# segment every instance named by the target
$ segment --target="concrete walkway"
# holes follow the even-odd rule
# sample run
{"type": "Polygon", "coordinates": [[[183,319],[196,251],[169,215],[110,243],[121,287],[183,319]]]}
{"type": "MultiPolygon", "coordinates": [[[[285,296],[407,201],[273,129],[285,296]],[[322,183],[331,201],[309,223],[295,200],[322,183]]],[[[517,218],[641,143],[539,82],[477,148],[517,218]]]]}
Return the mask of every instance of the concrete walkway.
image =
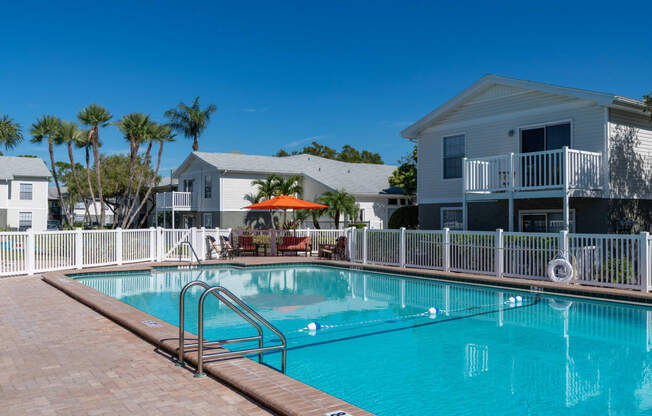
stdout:
{"type": "Polygon", "coordinates": [[[212,378],[194,379],[192,372],[178,367],[164,356],[154,351],[154,347],[135,335],[42,281],[39,276],[0,278],[0,414],[5,415],[227,415],[267,415],[271,414],[212,378]]]}

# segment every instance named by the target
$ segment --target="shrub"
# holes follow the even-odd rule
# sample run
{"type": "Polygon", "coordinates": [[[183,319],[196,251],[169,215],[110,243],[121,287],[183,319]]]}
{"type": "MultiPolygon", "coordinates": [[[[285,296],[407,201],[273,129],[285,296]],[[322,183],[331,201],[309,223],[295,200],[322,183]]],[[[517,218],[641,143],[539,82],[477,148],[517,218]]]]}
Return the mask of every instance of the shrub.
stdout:
{"type": "Polygon", "coordinates": [[[418,206],[412,205],[404,206],[396,210],[391,216],[388,224],[388,228],[393,229],[397,229],[403,227],[410,229],[418,229],[418,206]]]}

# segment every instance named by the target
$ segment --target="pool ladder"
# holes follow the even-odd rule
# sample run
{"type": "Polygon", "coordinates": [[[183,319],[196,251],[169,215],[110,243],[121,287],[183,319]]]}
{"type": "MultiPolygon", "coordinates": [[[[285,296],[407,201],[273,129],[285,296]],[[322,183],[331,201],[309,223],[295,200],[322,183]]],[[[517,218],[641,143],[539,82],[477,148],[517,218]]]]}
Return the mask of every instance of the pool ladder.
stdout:
{"type": "Polygon", "coordinates": [[[224,359],[248,355],[257,354],[259,363],[263,363],[263,354],[267,352],[281,351],[282,360],[281,365],[281,372],[286,373],[287,343],[284,334],[229,290],[221,286],[211,286],[200,280],[194,280],[185,285],[180,293],[179,308],[179,341],[177,365],[185,365],[184,356],[186,348],[197,348],[197,365],[195,377],[204,377],[203,364],[205,358],[224,359]],[[234,338],[208,342],[204,340],[204,302],[209,295],[213,295],[221,302],[253,326],[258,332],[257,336],[234,338]],[[194,286],[200,286],[205,289],[198,302],[198,343],[185,343],[184,316],[185,295],[188,289],[194,286]],[[228,350],[223,350],[211,353],[204,353],[205,347],[218,347],[224,345],[258,340],[258,347],[232,351],[228,350]],[[277,335],[280,340],[281,345],[263,346],[263,333],[261,324],[277,335]]]}

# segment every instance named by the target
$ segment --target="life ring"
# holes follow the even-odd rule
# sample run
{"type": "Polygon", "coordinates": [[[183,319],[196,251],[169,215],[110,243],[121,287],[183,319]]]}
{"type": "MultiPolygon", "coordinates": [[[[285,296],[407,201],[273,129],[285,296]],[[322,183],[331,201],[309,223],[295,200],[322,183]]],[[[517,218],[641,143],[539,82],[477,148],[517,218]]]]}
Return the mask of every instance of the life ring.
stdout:
{"type": "Polygon", "coordinates": [[[559,256],[549,262],[547,269],[547,274],[550,280],[556,282],[569,283],[574,277],[574,271],[572,266],[569,261],[563,257],[559,256]]]}

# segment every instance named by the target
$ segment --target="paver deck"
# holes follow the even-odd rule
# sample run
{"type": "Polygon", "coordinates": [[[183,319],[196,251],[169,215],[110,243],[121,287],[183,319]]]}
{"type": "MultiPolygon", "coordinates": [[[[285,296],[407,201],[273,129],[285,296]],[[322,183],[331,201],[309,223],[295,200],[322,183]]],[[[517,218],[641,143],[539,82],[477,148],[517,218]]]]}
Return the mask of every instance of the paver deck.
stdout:
{"type": "Polygon", "coordinates": [[[0,406],[0,414],[5,415],[265,415],[271,414],[243,396],[212,378],[194,379],[191,371],[177,367],[165,355],[157,354],[152,345],[41,280],[40,276],[23,276],[0,279],[0,406]]]}

